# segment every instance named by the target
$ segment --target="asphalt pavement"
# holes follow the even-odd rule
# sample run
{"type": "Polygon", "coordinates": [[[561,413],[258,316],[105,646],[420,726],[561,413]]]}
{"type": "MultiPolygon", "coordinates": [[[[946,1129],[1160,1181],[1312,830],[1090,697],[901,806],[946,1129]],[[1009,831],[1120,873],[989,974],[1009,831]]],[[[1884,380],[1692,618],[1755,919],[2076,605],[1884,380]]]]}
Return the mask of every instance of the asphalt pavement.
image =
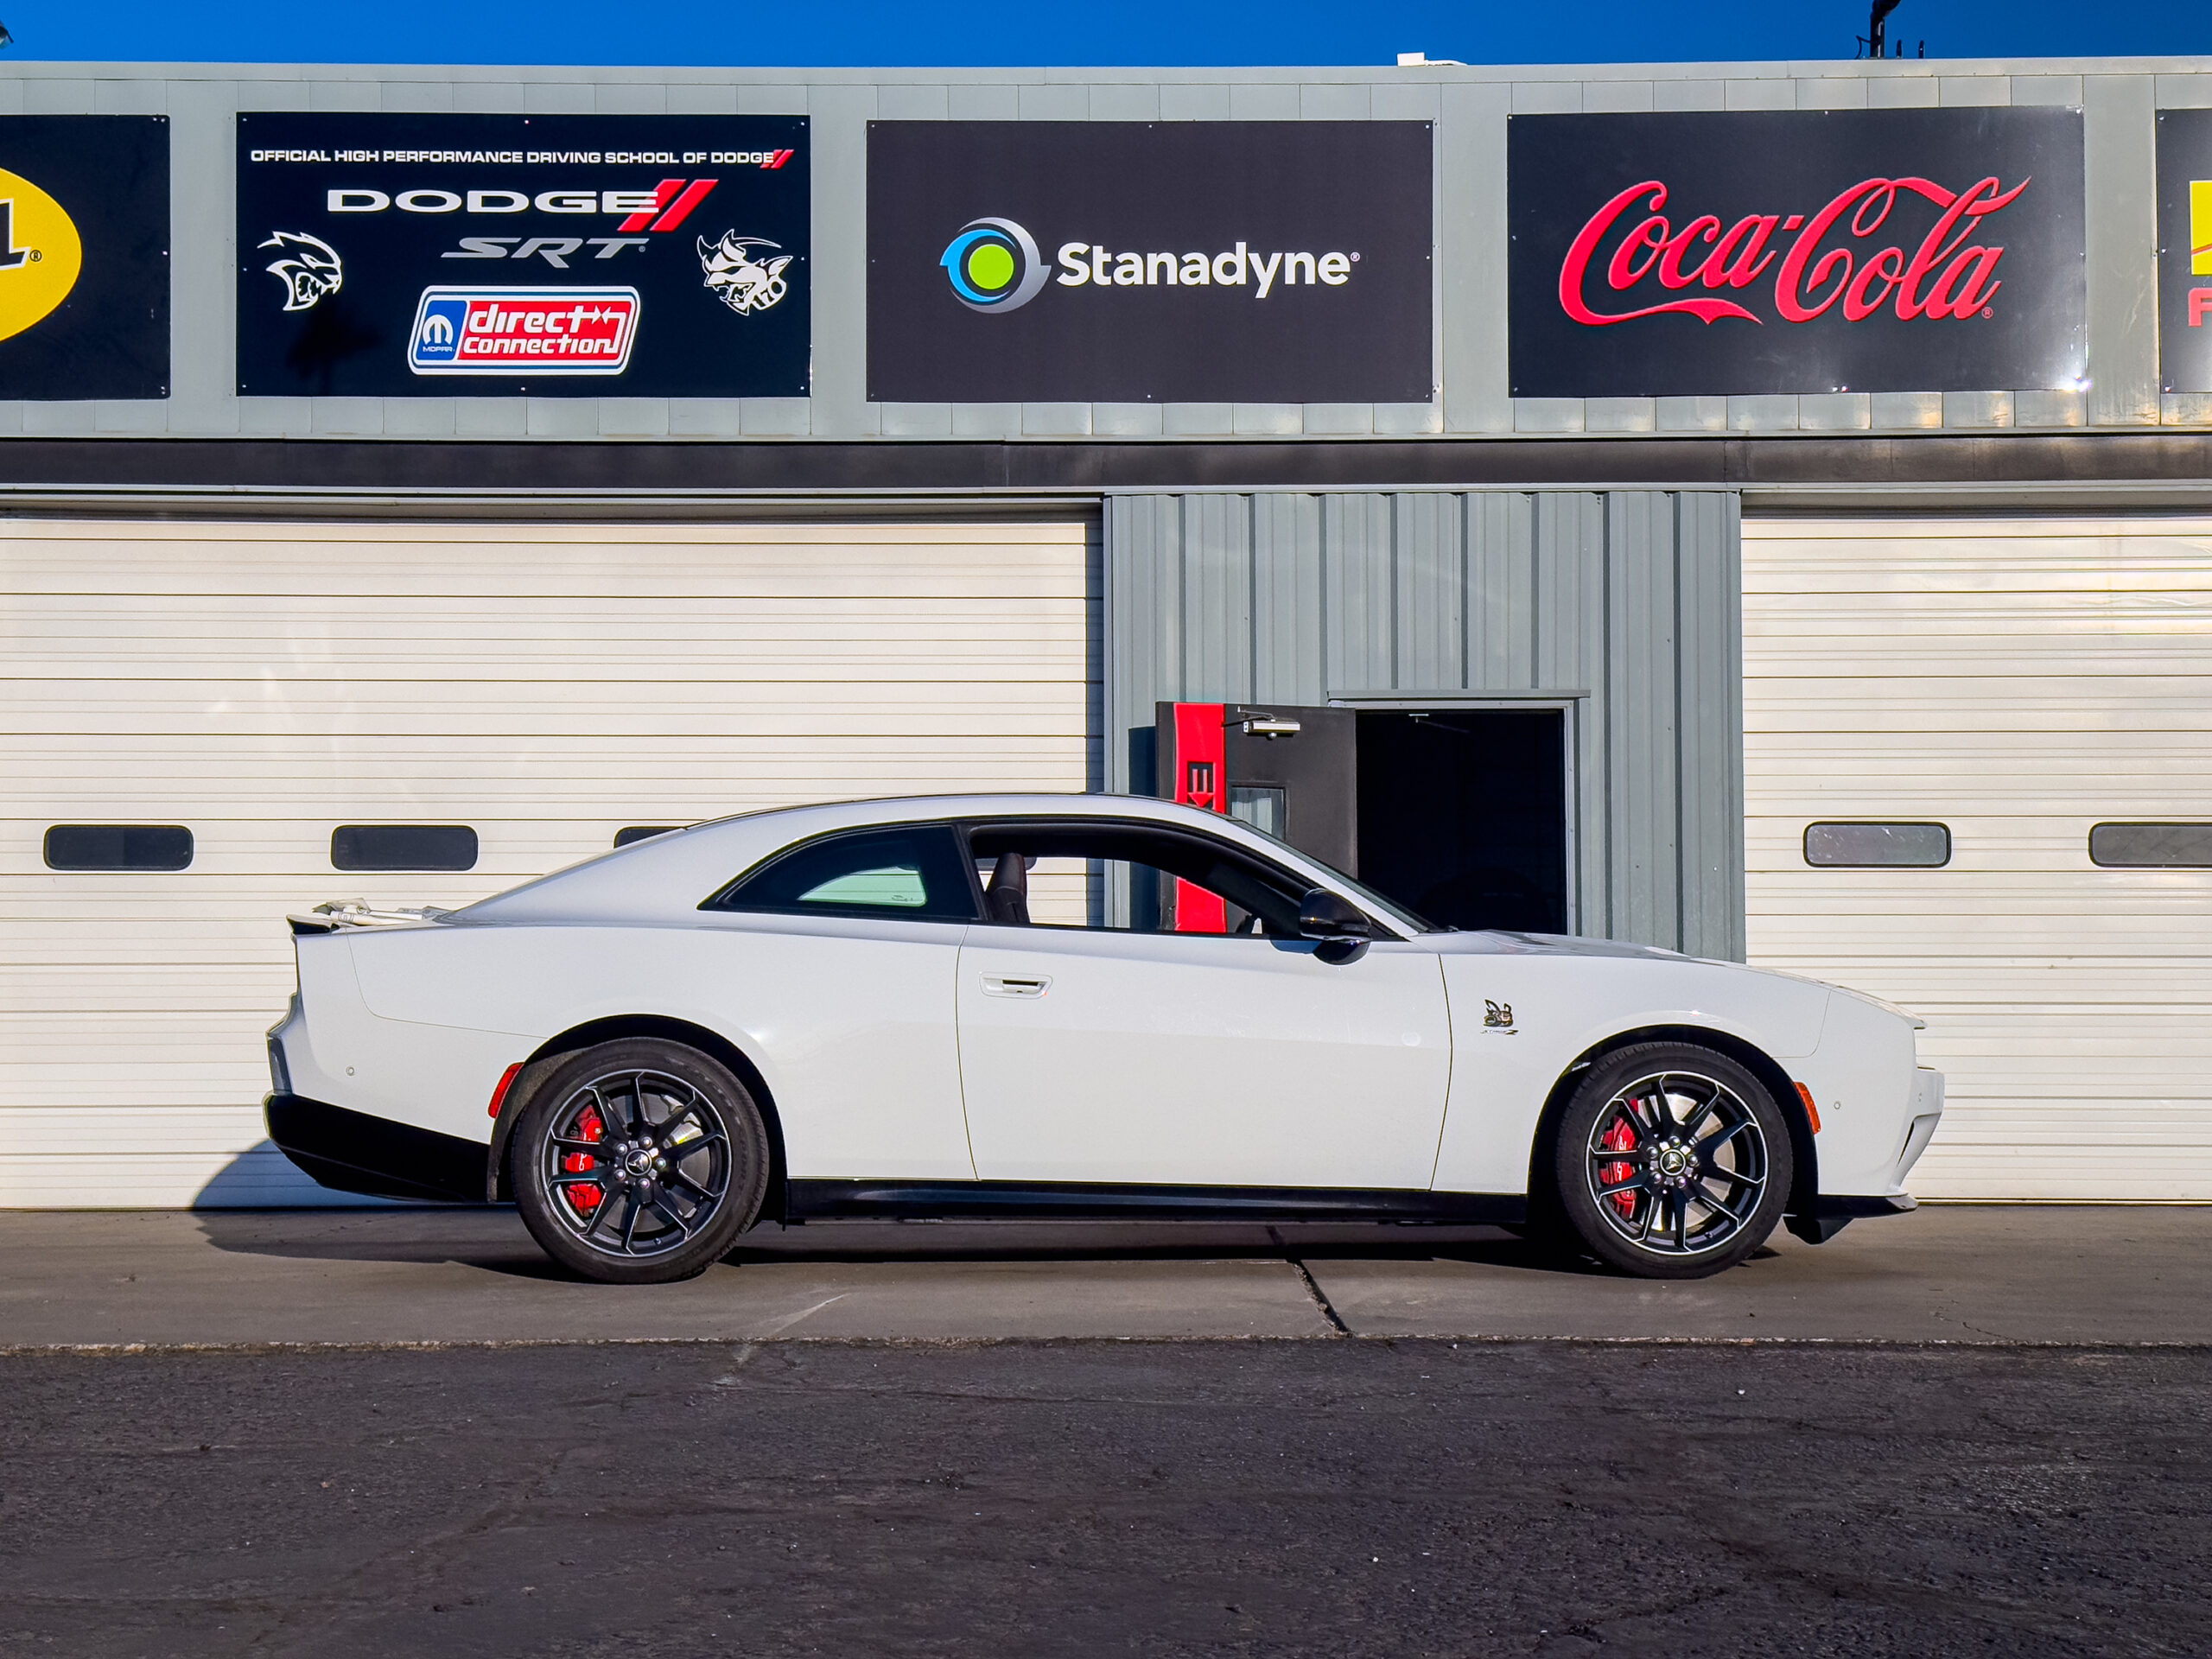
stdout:
{"type": "Polygon", "coordinates": [[[1719,1279],[1670,1287],[1541,1266],[1502,1234],[1391,1229],[817,1226],[753,1236],[730,1262],[685,1286],[613,1291],[562,1279],[503,1211],[0,1216],[0,1655],[957,1656],[2160,1656],[2212,1653],[2212,1615],[2199,1588],[2212,1447],[2212,1211],[1929,1208],[1812,1249],[1791,1240],[1719,1279]]]}
{"type": "Polygon", "coordinates": [[[1173,1343],[728,1344],[0,1357],[0,1653],[92,1655],[962,1656],[1651,1656],[1766,1659],[1777,1656],[2198,1655],[2212,1649],[2202,1573],[2212,1359],[2204,1351],[1223,1340],[1173,1343]]]}

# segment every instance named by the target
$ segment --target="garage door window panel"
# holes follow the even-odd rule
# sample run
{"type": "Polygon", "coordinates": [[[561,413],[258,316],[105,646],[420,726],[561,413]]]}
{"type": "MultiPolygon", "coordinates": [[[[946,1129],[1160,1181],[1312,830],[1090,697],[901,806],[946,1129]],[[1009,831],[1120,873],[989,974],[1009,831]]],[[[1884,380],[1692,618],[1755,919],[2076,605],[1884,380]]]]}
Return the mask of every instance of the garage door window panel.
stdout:
{"type": "Polygon", "coordinates": [[[977,916],[974,886],[963,869],[954,832],[948,824],[829,836],[792,850],[741,878],[702,908],[734,912],[854,917],[939,922],[971,922],[977,916]]]}
{"type": "Polygon", "coordinates": [[[48,828],[42,841],[43,862],[52,870],[73,872],[177,872],[189,868],[195,850],[193,832],[186,826],[148,824],[58,824],[48,828]]]}
{"type": "Polygon", "coordinates": [[[1804,862],[1815,868],[1941,868],[1950,862],[1952,837],[1946,824],[1930,822],[1821,822],[1808,825],[1802,838],[1804,862]]]}
{"type": "Polygon", "coordinates": [[[2212,868],[2212,823],[2138,823],[2110,822],[2095,824],[2089,832],[2088,849],[2091,861],[2102,868],[2212,868]]]}
{"type": "Polygon", "coordinates": [[[467,825],[353,824],[340,826],[333,831],[330,856],[334,868],[348,872],[467,871],[474,868],[479,857],[479,835],[467,825]]]}

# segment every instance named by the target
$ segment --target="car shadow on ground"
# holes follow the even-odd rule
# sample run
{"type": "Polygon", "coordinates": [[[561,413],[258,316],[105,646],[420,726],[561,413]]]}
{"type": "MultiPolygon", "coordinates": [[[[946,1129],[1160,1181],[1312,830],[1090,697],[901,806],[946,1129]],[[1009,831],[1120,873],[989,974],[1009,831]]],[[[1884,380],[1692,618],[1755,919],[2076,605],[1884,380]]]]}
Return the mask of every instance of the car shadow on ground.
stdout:
{"type": "MultiPolygon", "coordinates": [[[[1151,1222],[906,1222],[833,1221],[790,1226],[766,1222],[743,1236],[722,1262],[734,1267],[784,1263],[1058,1263],[1200,1261],[1441,1260],[1547,1275],[1614,1276],[1612,1270],[1592,1262],[1562,1259],[1499,1227],[1402,1224],[1151,1222]]],[[[572,1277],[540,1252],[511,1206],[386,1206],[374,1208],[200,1211],[194,1219],[204,1238],[219,1251],[298,1260],[435,1265],[448,1263],[507,1276],[558,1281],[572,1277]]],[[[1752,1260],[1775,1254],[1763,1248],[1752,1260]]]]}

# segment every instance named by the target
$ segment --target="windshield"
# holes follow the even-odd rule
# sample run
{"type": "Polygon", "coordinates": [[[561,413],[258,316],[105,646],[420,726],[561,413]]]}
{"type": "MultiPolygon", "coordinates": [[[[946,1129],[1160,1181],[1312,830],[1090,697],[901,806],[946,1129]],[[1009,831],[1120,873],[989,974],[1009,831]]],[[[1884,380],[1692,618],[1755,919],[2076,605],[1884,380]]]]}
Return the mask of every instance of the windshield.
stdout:
{"type": "Polygon", "coordinates": [[[1428,920],[1402,904],[1385,896],[1327,863],[1240,816],[1236,820],[1241,826],[1300,859],[1326,870],[1332,880],[1370,908],[1385,916],[1408,931],[1418,933],[1436,933],[1452,931],[1428,920]]]}

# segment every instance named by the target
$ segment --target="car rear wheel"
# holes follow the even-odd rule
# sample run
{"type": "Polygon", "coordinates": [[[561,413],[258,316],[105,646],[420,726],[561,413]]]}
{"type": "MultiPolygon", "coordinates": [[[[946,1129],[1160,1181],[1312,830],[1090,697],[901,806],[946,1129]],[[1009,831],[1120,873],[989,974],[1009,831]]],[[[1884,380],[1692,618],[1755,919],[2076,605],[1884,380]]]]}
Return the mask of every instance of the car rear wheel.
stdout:
{"type": "Polygon", "coordinates": [[[582,1050],[556,1068],[523,1110],[510,1145],[513,1191],[524,1224],[548,1255],[585,1277],[608,1283],[665,1282],[695,1276],[723,1255],[757,1217],[765,1197],[770,1160],[766,1127],[750,1092],[724,1065],[697,1050],[662,1039],[629,1038],[582,1050]]]}
{"type": "Polygon", "coordinates": [[[1769,1237],[1786,1206],[1794,1170],[1788,1123],[1768,1090],[1749,1070],[1718,1052],[1687,1044],[1643,1044],[1606,1056],[1592,1067],[1569,1101],[1557,1129],[1555,1166],[1557,1210],[1583,1248],[1611,1265],[1643,1277],[1685,1280],[1713,1274],[1745,1259],[1769,1237]]]}

